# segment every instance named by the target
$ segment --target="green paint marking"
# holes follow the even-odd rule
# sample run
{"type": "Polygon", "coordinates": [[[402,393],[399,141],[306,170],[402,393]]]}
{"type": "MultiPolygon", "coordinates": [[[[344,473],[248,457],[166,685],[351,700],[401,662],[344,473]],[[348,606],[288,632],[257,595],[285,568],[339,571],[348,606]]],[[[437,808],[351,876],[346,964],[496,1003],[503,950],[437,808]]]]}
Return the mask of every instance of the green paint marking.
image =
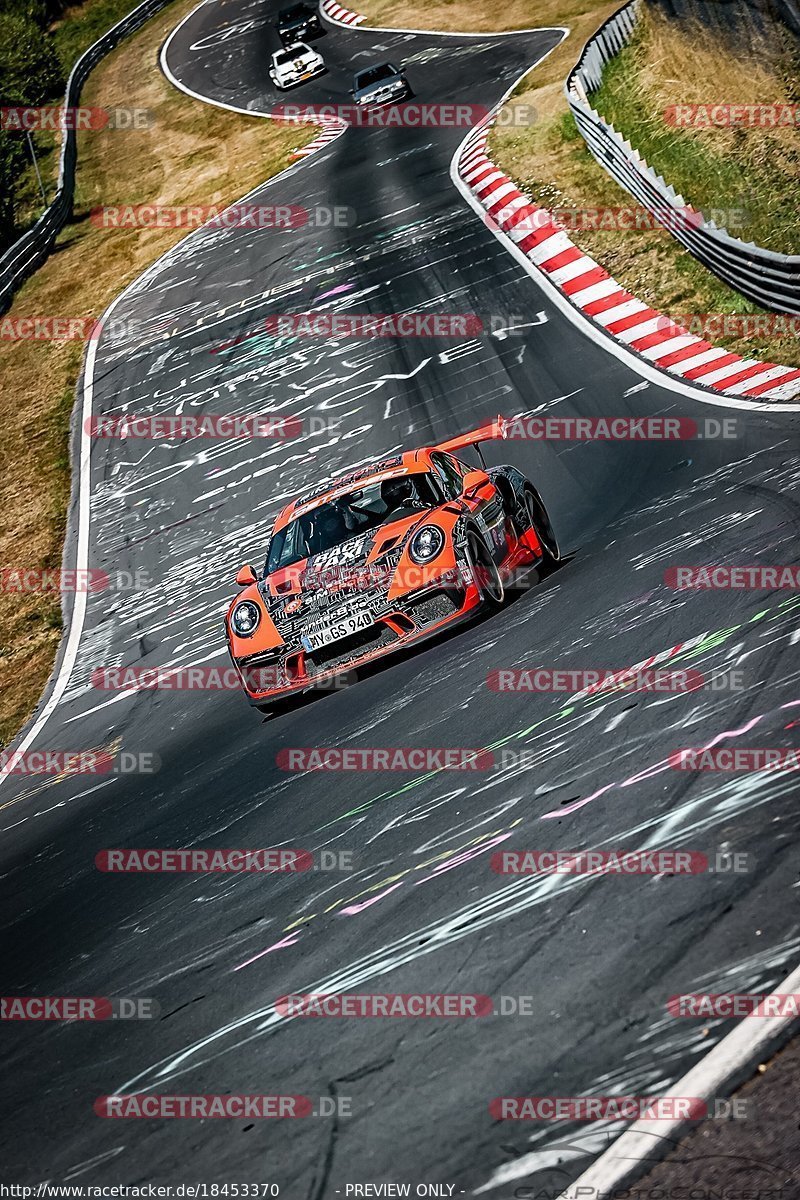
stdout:
{"type": "MultiPolygon", "coordinates": [[[[447,769],[439,768],[407,781],[399,788],[381,793],[355,809],[347,811],[313,831],[319,833],[353,816],[367,811],[381,801],[395,799],[443,773],[447,769]]],[[[722,644],[744,627],[742,623],[705,634],[697,645],[678,653],[667,661],[671,664],[686,659],[691,659],[722,644]]],[[[578,706],[573,704],[537,721],[524,729],[508,734],[487,746],[489,750],[497,749],[513,741],[518,741],[545,725],[565,718],[578,711],[578,706]]],[[[621,690],[619,693],[597,693],[582,698],[585,703],[601,700],[607,701],[615,695],[624,696],[630,694],[621,690]]],[[[748,623],[770,616],[781,615],[768,608],[751,617],[748,623]]],[[[788,606],[794,607],[800,604],[800,597],[791,597],[779,603],[778,608],[788,606]]]]}

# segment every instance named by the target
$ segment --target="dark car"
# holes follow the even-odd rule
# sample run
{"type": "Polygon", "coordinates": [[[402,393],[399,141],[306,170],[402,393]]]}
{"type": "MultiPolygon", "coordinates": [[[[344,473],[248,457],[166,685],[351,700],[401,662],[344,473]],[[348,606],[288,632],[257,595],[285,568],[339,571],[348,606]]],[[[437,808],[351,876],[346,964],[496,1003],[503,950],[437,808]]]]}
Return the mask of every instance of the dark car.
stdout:
{"type": "Polygon", "coordinates": [[[385,62],[360,71],[355,74],[352,92],[357,104],[376,105],[398,102],[410,98],[413,94],[406,78],[402,67],[398,67],[391,63],[385,62]]]}
{"type": "Polygon", "coordinates": [[[299,3],[280,11],[275,28],[283,45],[287,46],[296,43],[306,41],[311,37],[320,36],[323,32],[317,10],[308,4],[299,3]]]}

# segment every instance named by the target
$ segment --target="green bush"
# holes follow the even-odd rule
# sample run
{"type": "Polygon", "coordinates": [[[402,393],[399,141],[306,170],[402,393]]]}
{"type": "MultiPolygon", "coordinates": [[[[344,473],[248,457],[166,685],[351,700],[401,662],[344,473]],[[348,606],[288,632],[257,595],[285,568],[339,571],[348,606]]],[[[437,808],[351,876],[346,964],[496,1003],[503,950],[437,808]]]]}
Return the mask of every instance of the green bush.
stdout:
{"type": "MultiPolygon", "coordinates": [[[[37,106],[58,101],[63,93],[65,78],[48,25],[61,6],[50,0],[0,0],[0,107],[37,106]]],[[[20,233],[17,206],[20,177],[29,166],[29,154],[24,134],[0,131],[0,250],[6,248],[20,233]]]]}

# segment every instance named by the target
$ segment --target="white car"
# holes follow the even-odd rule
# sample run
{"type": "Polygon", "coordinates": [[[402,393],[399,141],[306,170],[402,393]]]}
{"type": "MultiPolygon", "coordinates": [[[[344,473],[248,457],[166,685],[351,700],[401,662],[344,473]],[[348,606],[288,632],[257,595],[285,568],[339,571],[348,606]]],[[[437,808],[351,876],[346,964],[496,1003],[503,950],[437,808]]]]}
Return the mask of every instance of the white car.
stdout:
{"type": "Polygon", "coordinates": [[[326,70],[322,56],[305,43],[299,42],[273,53],[269,74],[272,81],[280,89],[287,89],[322,73],[326,70]]]}

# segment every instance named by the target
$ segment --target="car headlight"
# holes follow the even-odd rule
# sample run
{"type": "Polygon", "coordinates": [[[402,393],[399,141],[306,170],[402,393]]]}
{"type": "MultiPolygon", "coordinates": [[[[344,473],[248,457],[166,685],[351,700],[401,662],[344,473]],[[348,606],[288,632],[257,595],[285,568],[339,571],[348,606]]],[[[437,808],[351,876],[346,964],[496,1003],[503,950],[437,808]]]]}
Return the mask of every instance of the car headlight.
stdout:
{"type": "Polygon", "coordinates": [[[409,545],[408,553],[412,561],[419,565],[428,563],[440,553],[445,543],[445,535],[439,527],[434,525],[425,525],[414,534],[409,545]]]}
{"type": "Polygon", "coordinates": [[[230,621],[232,629],[237,636],[244,638],[252,636],[260,623],[261,615],[259,607],[252,601],[247,600],[239,603],[233,610],[230,621]]]}

